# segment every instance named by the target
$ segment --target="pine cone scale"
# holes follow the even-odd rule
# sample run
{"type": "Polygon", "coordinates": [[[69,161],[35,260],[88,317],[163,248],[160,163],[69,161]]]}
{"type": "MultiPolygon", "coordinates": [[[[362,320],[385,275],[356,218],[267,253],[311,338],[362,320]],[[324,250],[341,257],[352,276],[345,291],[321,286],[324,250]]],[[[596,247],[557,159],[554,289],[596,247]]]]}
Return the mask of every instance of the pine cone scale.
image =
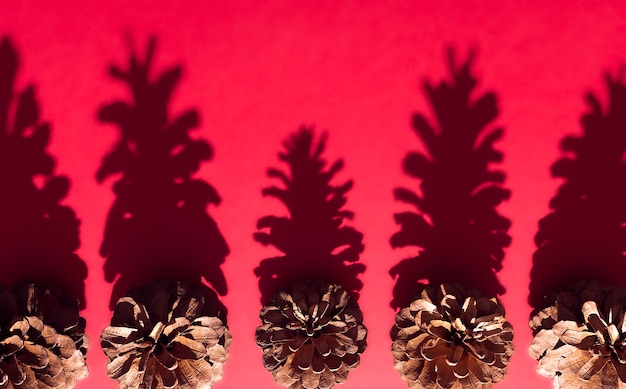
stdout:
{"type": "Polygon", "coordinates": [[[321,371],[317,372],[312,371],[314,370],[308,370],[308,369],[303,372],[302,377],[302,386],[306,389],[317,389],[319,386],[320,378],[321,374],[320,376],[321,371]]]}
{"type": "MultiPolygon", "coordinates": [[[[308,338],[308,337],[301,335],[295,335],[295,338],[289,343],[289,347],[288,347],[291,352],[296,352],[307,342],[308,338]]],[[[276,338],[272,338],[272,340],[276,340],[278,338],[274,337],[276,338]]]]}
{"type": "Polygon", "coordinates": [[[0,365],[3,371],[8,377],[10,382],[16,385],[22,385],[26,381],[27,377],[25,370],[21,368],[21,367],[15,354],[13,354],[4,362],[0,365]]]}
{"type": "MultiPolygon", "coordinates": [[[[153,354],[157,362],[168,370],[174,370],[178,368],[178,363],[176,358],[174,358],[166,348],[157,347],[153,354]]],[[[144,370],[141,367],[140,370],[144,370]]]]}
{"type": "Polygon", "coordinates": [[[41,369],[49,365],[49,360],[48,353],[45,347],[28,342],[24,342],[24,346],[20,352],[20,362],[32,368],[41,369]]]}
{"type": "Polygon", "coordinates": [[[105,341],[111,343],[115,343],[124,344],[135,341],[139,338],[139,334],[137,329],[128,327],[106,326],[102,333],[101,338],[105,341]]]}
{"type": "Polygon", "coordinates": [[[434,388],[436,381],[437,377],[436,373],[435,362],[426,360],[424,364],[423,363],[423,368],[418,377],[418,382],[420,386],[427,389],[434,388]]]}
{"type": "Polygon", "coordinates": [[[223,364],[226,360],[228,355],[226,347],[220,344],[217,344],[212,347],[207,348],[207,354],[210,360],[214,362],[214,363],[218,363],[223,364]]]}
{"type": "MultiPolygon", "coordinates": [[[[331,352],[332,351],[332,347],[330,346],[328,338],[331,338],[325,334],[321,334],[318,338],[313,338],[313,342],[317,351],[320,355],[324,357],[328,356],[331,352]]],[[[329,341],[332,342],[332,340],[329,341]]]]}
{"type": "Polygon", "coordinates": [[[620,381],[622,382],[626,382],[626,363],[621,363],[617,364],[612,364],[620,381]]]}
{"type": "Polygon", "coordinates": [[[183,384],[181,386],[186,388],[193,387],[198,385],[198,380],[195,372],[191,365],[188,361],[184,360],[179,363],[177,372],[178,376],[178,382],[183,384]]]}
{"type": "Polygon", "coordinates": [[[483,363],[481,363],[478,359],[474,358],[470,358],[468,362],[468,369],[479,381],[483,383],[487,383],[491,381],[491,373],[487,366],[483,363]]]}
{"type": "Polygon", "coordinates": [[[455,376],[454,377],[454,372],[452,368],[447,364],[445,359],[440,359],[436,362],[437,372],[437,378],[436,383],[442,388],[446,389],[450,389],[454,385],[457,380],[455,376]]]}
{"type": "Polygon", "coordinates": [[[299,349],[296,353],[299,368],[304,371],[309,369],[314,352],[314,346],[311,344],[306,344],[299,348],[299,349]]]}
{"type": "Polygon", "coordinates": [[[331,372],[336,372],[341,368],[342,364],[342,359],[345,355],[345,353],[341,355],[337,353],[332,353],[326,358],[325,362],[331,372]]]}
{"type": "Polygon", "coordinates": [[[450,343],[447,356],[446,361],[449,366],[456,366],[461,359],[465,351],[463,346],[458,344],[458,343],[454,341],[450,343]]]}
{"type": "Polygon", "coordinates": [[[163,335],[164,337],[164,342],[169,344],[183,332],[186,331],[190,324],[189,320],[185,317],[177,317],[170,319],[166,325],[162,322],[157,322],[154,326],[149,336],[153,341],[158,341],[160,336],[163,335]]]}
{"type": "Polygon", "coordinates": [[[119,385],[121,389],[127,389],[131,388],[136,387],[140,384],[141,376],[141,370],[139,369],[140,359],[138,358],[131,358],[127,368],[123,375],[120,376],[121,380],[119,381],[119,385]]]}
{"type": "Polygon", "coordinates": [[[203,345],[207,348],[214,346],[218,341],[224,334],[224,330],[222,328],[219,333],[216,329],[212,328],[205,327],[198,325],[194,322],[185,332],[185,336],[187,336],[191,339],[203,345]]]}
{"type": "Polygon", "coordinates": [[[81,351],[76,349],[76,345],[72,339],[68,336],[56,334],[56,336],[45,337],[45,342],[49,347],[53,347],[57,350],[62,358],[68,359],[73,357],[77,355],[77,351],[81,355],[81,351]],[[55,338],[53,342],[50,342],[51,338],[55,338]]]}
{"type": "Polygon", "coordinates": [[[440,357],[447,356],[449,349],[449,345],[444,341],[439,338],[428,338],[421,346],[421,356],[429,361],[433,361],[440,357]]]}
{"type": "Polygon", "coordinates": [[[203,358],[207,353],[207,349],[206,345],[186,337],[182,336],[178,336],[172,343],[168,348],[172,355],[178,359],[196,359],[203,358]]]}
{"type": "Polygon", "coordinates": [[[352,369],[356,368],[359,364],[360,363],[360,359],[357,353],[349,353],[351,354],[346,354],[342,359],[343,365],[344,365],[349,368],[352,369]]]}
{"type": "Polygon", "coordinates": [[[313,354],[311,358],[311,370],[318,376],[324,371],[326,367],[325,365],[324,356],[318,352],[315,348],[313,354]]]}
{"type": "Polygon", "coordinates": [[[277,328],[270,333],[270,343],[274,342],[293,341],[290,343],[290,347],[294,352],[301,347],[304,342],[304,338],[299,338],[293,331],[275,327],[272,328],[277,328]]]}
{"type": "Polygon", "coordinates": [[[123,297],[118,301],[111,323],[112,326],[127,327],[138,329],[152,326],[144,307],[136,303],[132,297],[123,297]]]}
{"type": "Polygon", "coordinates": [[[131,365],[134,361],[135,357],[130,353],[126,353],[119,356],[110,361],[107,365],[107,373],[109,377],[117,378],[127,373],[131,365]]]}
{"type": "MultiPolygon", "coordinates": [[[[470,358],[467,354],[463,354],[459,359],[456,365],[451,365],[454,367],[453,372],[454,370],[454,375],[458,378],[467,378],[469,375],[469,362],[470,358]]],[[[458,345],[457,349],[462,349],[462,347],[458,345]]]]}
{"type": "Polygon", "coordinates": [[[22,349],[24,346],[24,342],[22,337],[17,335],[12,335],[0,342],[0,344],[5,351],[6,355],[11,355],[22,349]]]}
{"type": "Polygon", "coordinates": [[[290,319],[286,316],[279,310],[273,307],[265,307],[263,312],[261,313],[266,319],[268,323],[272,323],[278,327],[283,327],[290,319]]]}
{"type": "Polygon", "coordinates": [[[591,378],[593,376],[603,369],[605,365],[609,362],[610,358],[605,356],[599,355],[595,355],[587,361],[581,368],[578,373],[578,375],[581,379],[588,382],[591,378]]]}
{"type": "Polygon", "coordinates": [[[328,368],[324,370],[320,376],[319,384],[319,388],[322,389],[329,389],[333,387],[335,383],[335,376],[328,368]]]}

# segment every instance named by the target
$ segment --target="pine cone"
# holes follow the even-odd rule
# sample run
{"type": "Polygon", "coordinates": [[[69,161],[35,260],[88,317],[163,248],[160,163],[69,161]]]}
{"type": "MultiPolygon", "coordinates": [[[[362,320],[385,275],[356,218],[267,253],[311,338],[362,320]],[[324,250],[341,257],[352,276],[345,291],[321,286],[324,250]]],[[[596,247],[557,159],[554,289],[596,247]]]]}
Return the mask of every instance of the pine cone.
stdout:
{"type": "Polygon", "coordinates": [[[110,326],[106,327],[101,334],[101,345],[109,360],[107,367],[109,377],[117,379],[121,389],[159,389],[176,387],[185,389],[208,388],[222,379],[224,363],[227,357],[231,339],[222,310],[217,309],[217,297],[204,285],[193,287],[184,283],[174,283],[168,280],[162,280],[144,287],[132,290],[129,295],[118,300],[110,326]]]}
{"type": "Polygon", "coordinates": [[[504,308],[497,299],[484,297],[473,291],[465,292],[459,285],[443,284],[438,287],[428,287],[408,307],[401,310],[396,316],[396,323],[390,332],[393,341],[392,350],[396,368],[411,387],[430,389],[447,388],[461,389],[488,388],[504,378],[513,349],[513,328],[504,316],[504,308]]]}
{"type": "Polygon", "coordinates": [[[16,285],[13,289],[17,301],[18,315],[23,316],[36,316],[43,320],[44,323],[53,327],[57,333],[68,336],[75,342],[76,349],[80,351],[85,357],[89,346],[89,339],[85,334],[86,320],[80,316],[79,305],[78,299],[63,293],[57,289],[48,287],[44,287],[37,285],[31,281],[23,280],[16,285]]]}
{"type": "Polygon", "coordinates": [[[77,349],[74,340],[69,336],[58,333],[52,326],[45,323],[40,317],[33,315],[19,316],[18,314],[23,308],[13,294],[2,287],[0,294],[0,303],[2,314],[0,321],[1,328],[0,353],[0,388],[13,388],[36,389],[44,388],[65,389],[73,388],[78,380],[87,377],[87,370],[83,353],[77,349]]]}
{"type": "Polygon", "coordinates": [[[594,282],[581,282],[551,298],[552,305],[539,311],[529,322],[535,336],[529,348],[530,355],[539,361],[537,371],[545,377],[553,378],[555,388],[571,389],[614,388],[626,388],[626,322],[625,318],[626,290],[594,282]]]}
{"type": "Polygon", "coordinates": [[[340,286],[320,281],[304,283],[300,282],[293,285],[290,290],[276,292],[268,305],[264,306],[259,315],[263,323],[256,331],[256,342],[263,350],[263,362],[266,369],[272,373],[277,383],[291,389],[326,389],[345,381],[349,372],[358,366],[360,358],[366,347],[367,330],[363,325],[362,313],[355,300],[350,299],[346,291],[340,286]]]}

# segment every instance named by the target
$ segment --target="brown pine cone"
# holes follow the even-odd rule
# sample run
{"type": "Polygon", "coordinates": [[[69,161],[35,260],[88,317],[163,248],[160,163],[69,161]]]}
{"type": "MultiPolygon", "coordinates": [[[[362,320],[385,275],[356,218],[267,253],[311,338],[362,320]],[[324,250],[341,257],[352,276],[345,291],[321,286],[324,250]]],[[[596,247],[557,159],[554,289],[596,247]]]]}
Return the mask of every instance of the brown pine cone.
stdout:
{"type": "Polygon", "coordinates": [[[626,322],[625,318],[626,290],[594,282],[581,282],[551,298],[552,304],[535,314],[529,323],[535,335],[529,349],[530,356],[538,360],[537,372],[546,377],[553,378],[555,387],[565,389],[626,388],[626,322]]]}
{"type": "Polygon", "coordinates": [[[87,352],[89,344],[89,339],[85,334],[86,320],[80,316],[79,305],[78,299],[63,293],[57,289],[48,287],[43,287],[27,280],[23,280],[16,285],[13,289],[17,301],[18,315],[25,316],[36,316],[43,320],[44,323],[53,327],[57,333],[68,336],[75,342],[76,348],[85,356],[87,352]]]}
{"type": "Polygon", "coordinates": [[[64,294],[58,290],[39,286],[28,280],[22,280],[13,289],[17,304],[17,312],[20,317],[38,317],[44,324],[53,328],[57,334],[57,338],[68,337],[74,342],[73,348],[66,344],[63,349],[56,347],[54,342],[51,346],[53,351],[61,360],[66,378],[64,388],[73,388],[79,380],[86,378],[88,374],[86,363],[86,355],[89,345],[89,339],[85,334],[86,320],[79,314],[79,300],[64,294]]]}
{"type": "Polygon", "coordinates": [[[0,305],[2,309],[0,351],[0,388],[41,389],[45,388],[64,389],[74,388],[76,380],[86,377],[87,373],[83,354],[76,347],[74,342],[69,336],[58,334],[52,326],[46,324],[38,316],[18,316],[18,306],[14,295],[2,287],[0,294],[0,305]]]}
{"type": "Polygon", "coordinates": [[[436,389],[443,388],[465,389],[488,388],[504,378],[510,358],[513,353],[513,329],[505,317],[504,308],[497,299],[484,297],[473,291],[465,292],[459,285],[443,284],[438,287],[428,286],[418,298],[396,315],[396,325],[391,329],[392,349],[396,368],[412,388],[436,389]]]}
{"type": "Polygon", "coordinates": [[[101,334],[101,345],[109,360],[107,367],[109,377],[117,379],[121,389],[146,389],[181,388],[185,389],[206,388],[222,379],[224,365],[232,338],[226,324],[224,311],[215,309],[217,296],[204,285],[193,287],[184,283],[175,283],[168,280],[161,280],[145,287],[132,290],[129,295],[118,300],[110,326],[106,327],[101,334]]]}
{"type": "Polygon", "coordinates": [[[263,361],[265,368],[272,373],[277,383],[291,389],[326,389],[345,381],[349,372],[358,366],[360,358],[366,347],[367,330],[363,325],[362,313],[355,300],[350,299],[346,291],[340,286],[321,281],[303,283],[299,282],[293,285],[290,290],[282,290],[275,293],[270,303],[262,308],[260,315],[263,324],[256,331],[256,342],[263,350],[263,361]]]}

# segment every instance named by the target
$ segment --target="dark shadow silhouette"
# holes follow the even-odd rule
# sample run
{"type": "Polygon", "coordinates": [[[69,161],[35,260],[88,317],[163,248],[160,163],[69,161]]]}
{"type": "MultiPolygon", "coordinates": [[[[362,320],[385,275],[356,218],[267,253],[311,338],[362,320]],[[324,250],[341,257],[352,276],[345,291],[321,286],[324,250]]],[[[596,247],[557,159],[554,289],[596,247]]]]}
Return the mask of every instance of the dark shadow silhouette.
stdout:
{"type": "Polygon", "coordinates": [[[535,238],[537,249],[533,257],[529,302],[535,308],[542,308],[545,296],[581,280],[597,280],[626,288],[626,280],[623,275],[626,270],[624,254],[626,247],[626,166],[625,158],[626,144],[626,84],[621,73],[615,78],[605,75],[609,98],[608,105],[604,111],[598,98],[590,93],[586,96],[591,111],[581,117],[583,132],[582,136],[568,136],[563,139],[561,146],[566,155],[552,165],[552,175],[565,180],[550,203],[551,212],[539,222],[539,230],[535,238]]]}
{"type": "Polygon", "coordinates": [[[109,68],[110,76],[123,82],[130,89],[132,100],[127,102],[120,99],[99,108],[98,117],[101,122],[115,124],[120,130],[120,140],[107,155],[97,173],[97,180],[101,182],[112,175],[122,174],[113,187],[116,198],[109,213],[100,254],[106,258],[104,268],[107,281],[115,281],[110,304],[113,309],[118,298],[124,295],[133,286],[142,285],[166,276],[175,280],[199,282],[203,276],[220,295],[227,294],[227,283],[220,267],[229,253],[229,249],[215,222],[206,211],[209,204],[218,205],[221,201],[216,191],[210,184],[194,177],[202,162],[212,159],[212,149],[206,141],[192,138],[188,133],[199,125],[197,110],[189,110],[173,118],[169,112],[169,103],[173,90],[181,77],[182,67],[177,66],[162,73],[152,81],[150,74],[156,40],[151,38],[144,60],[131,53],[126,71],[114,65],[109,68]]]}
{"type": "Polygon", "coordinates": [[[511,243],[507,232],[511,222],[497,212],[496,207],[511,194],[501,186],[505,179],[503,172],[489,169],[491,165],[502,161],[503,155],[494,148],[494,143],[503,137],[503,129],[489,126],[498,116],[496,95],[490,92],[474,99],[472,94],[478,82],[471,72],[473,52],[464,64],[458,66],[455,61],[453,50],[449,49],[448,56],[451,78],[436,85],[424,80],[424,89],[432,108],[437,127],[433,126],[421,113],[414,114],[412,122],[414,129],[428,153],[409,152],[403,163],[405,173],[420,180],[420,194],[405,188],[397,188],[394,193],[396,199],[414,206],[422,213],[404,212],[393,215],[401,230],[391,237],[391,247],[416,246],[422,248],[418,256],[402,260],[389,271],[396,281],[391,307],[398,308],[408,305],[413,297],[426,285],[444,282],[458,282],[469,288],[475,288],[489,295],[503,294],[504,290],[495,273],[500,270],[505,248],[511,243]]]}
{"type": "Polygon", "coordinates": [[[87,276],[87,265],[74,253],[79,247],[79,222],[72,208],[61,204],[69,190],[70,183],[66,176],[54,175],[55,161],[47,151],[51,133],[51,126],[41,118],[34,87],[30,85],[20,91],[16,91],[16,77],[19,66],[18,55],[10,39],[5,36],[0,43],[0,260],[2,267],[0,282],[13,286],[21,278],[28,278],[42,285],[57,287],[79,299],[81,309],[85,307],[84,282],[87,276]]]}
{"type": "Polygon", "coordinates": [[[271,186],[263,190],[263,195],[275,197],[286,205],[290,217],[266,216],[258,220],[257,227],[261,231],[254,234],[255,240],[265,245],[273,245],[286,255],[264,259],[254,271],[259,278],[262,304],[268,303],[275,290],[288,287],[295,281],[320,279],[339,284],[350,293],[352,298],[358,299],[362,283],[357,276],[365,270],[365,265],[358,263],[360,253],[363,251],[362,234],[353,228],[343,225],[344,219],[352,219],[353,213],[343,209],[346,202],[346,193],[351,189],[353,184],[351,180],[337,186],[330,184],[335,174],[343,168],[343,160],[337,160],[328,169],[326,161],[322,157],[326,142],[326,135],[322,136],[316,144],[312,128],[302,127],[299,131],[291,135],[283,144],[285,150],[278,154],[280,160],[289,166],[289,174],[274,168],[268,169],[268,177],[280,179],[284,187],[271,186]]]}

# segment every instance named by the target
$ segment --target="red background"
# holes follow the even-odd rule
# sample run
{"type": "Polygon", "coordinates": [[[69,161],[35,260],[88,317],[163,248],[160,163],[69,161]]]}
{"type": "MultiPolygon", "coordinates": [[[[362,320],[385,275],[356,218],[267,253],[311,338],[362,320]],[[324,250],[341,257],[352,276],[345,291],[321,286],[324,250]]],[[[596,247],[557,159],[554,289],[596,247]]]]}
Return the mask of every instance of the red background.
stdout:
{"type": "Polygon", "coordinates": [[[498,123],[507,128],[504,140],[498,144],[505,157],[502,165],[512,197],[498,210],[513,222],[509,232],[513,240],[499,276],[508,293],[501,297],[516,331],[516,350],[502,388],[551,387],[551,382],[535,374],[535,363],[525,352],[532,336],[526,325],[530,309],[526,301],[537,221],[548,213],[548,203],[560,182],[550,177],[549,166],[560,156],[559,143],[565,134],[580,133],[579,118],[586,109],[583,96],[590,88],[605,97],[601,76],[605,70],[616,71],[626,60],[626,2],[600,1],[552,2],[540,1],[449,1],[429,2],[323,1],[265,2],[264,6],[252,1],[96,1],[13,1],[0,3],[0,33],[12,37],[21,57],[19,85],[34,81],[45,118],[54,125],[49,151],[57,160],[57,172],[70,178],[71,190],[64,203],[74,209],[81,222],[81,246],[77,253],[88,263],[89,273],[86,283],[88,333],[94,343],[89,353],[90,377],[77,387],[115,388],[116,382],[106,377],[104,356],[98,345],[99,334],[110,318],[108,303],[111,287],[103,278],[103,259],[98,255],[107,213],[114,198],[110,180],[99,186],[94,177],[104,155],[116,141],[117,131],[96,121],[96,110],[102,103],[127,96],[125,90],[107,76],[106,69],[110,63],[125,63],[128,53],[124,37],[128,33],[141,48],[152,33],[159,39],[155,66],[158,70],[179,62],[184,66],[184,77],[174,94],[172,112],[196,106],[201,115],[201,129],[194,134],[211,142],[216,157],[204,165],[197,176],[213,184],[223,199],[222,205],[209,209],[232,250],[223,267],[230,293],[222,298],[229,310],[229,321],[234,340],[224,379],[216,388],[277,387],[262,365],[261,354],[254,341],[254,329],[258,324],[259,294],[253,270],[260,260],[277,253],[251,239],[258,217],[283,210],[276,201],[262,198],[260,190],[270,183],[264,170],[276,164],[281,141],[303,123],[329,132],[327,158],[344,158],[346,167],[336,180],[354,178],[355,188],[349,192],[347,208],[355,212],[354,226],[364,234],[365,250],[360,259],[367,267],[360,302],[369,331],[368,348],[360,365],[342,388],[406,388],[393,367],[388,333],[395,313],[389,306],[393,281],[388,274],[389,268],[418,249],[392,250],[388,239],[398,229],[391,215],[407,208],[393,199],[392,189],[401,185],[415,188],[416,183],[402,174],[401,162],[407,151],[422,147],[410,128],[410,114],[428,109],[419,86],[424,76],[436,81],[446,73],[443,49],[450,43],[462,54],[471,46],[479,48],[475,70],[480,82],[480,91],[493,90],[498,94],[501,113],[498,123]]]}

